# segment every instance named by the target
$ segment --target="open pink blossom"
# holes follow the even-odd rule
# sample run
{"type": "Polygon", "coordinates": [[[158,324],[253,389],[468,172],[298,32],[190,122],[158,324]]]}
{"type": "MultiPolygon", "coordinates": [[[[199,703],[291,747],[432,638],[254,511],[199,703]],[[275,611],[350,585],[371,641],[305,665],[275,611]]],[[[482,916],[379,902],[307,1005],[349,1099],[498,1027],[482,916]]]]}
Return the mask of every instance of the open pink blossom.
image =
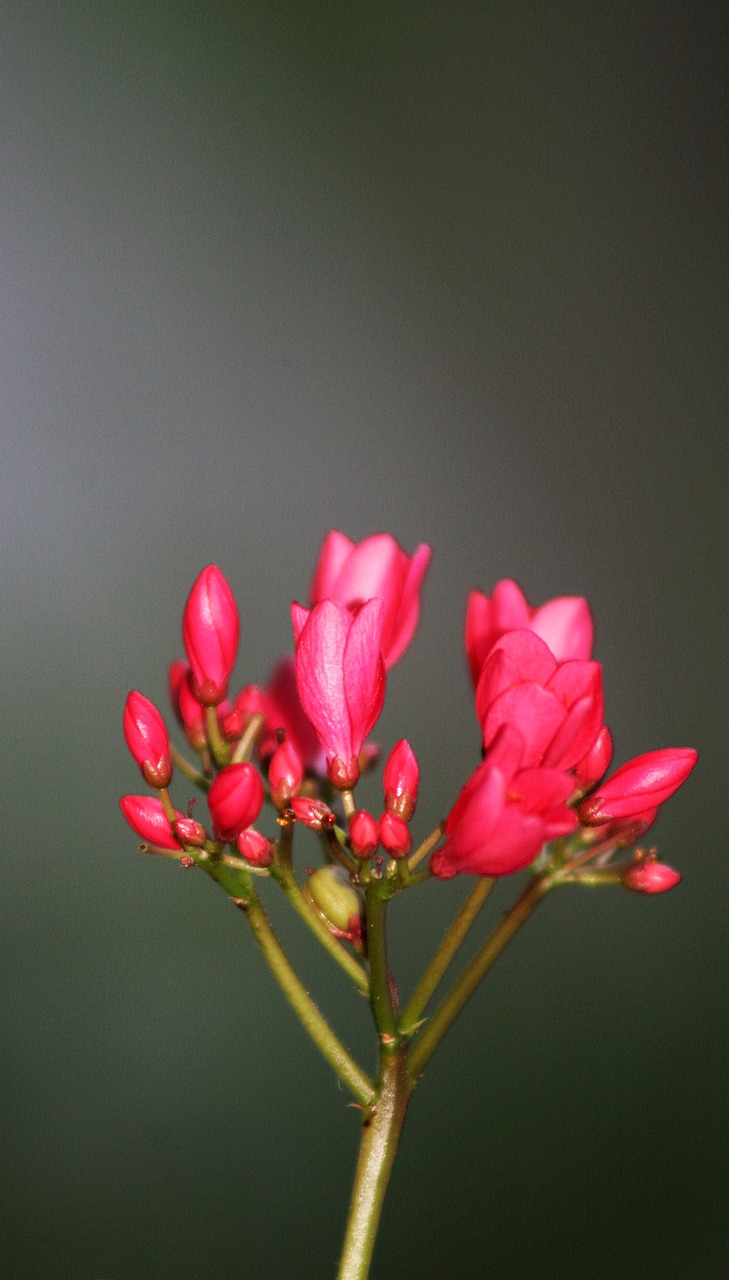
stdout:
{"type": "Polygon", "coordinates": [[[305,769],[320,775],[326,771],[326,760],[313,726],[302,707],[297,688],[294,657],[287,654],[276,664],[265,686],[260,692],[264,726],[259,742],[259,751],[262,758],[266,759],[274,752],[278,744],[280,730],[284,733],[285,740],[294,747],[305,769]]]}
{"type": "Polygon", "coordinates": [[[509,726],[517,730],[525,743],[523,767],[544,766],[560,769],[572,769],[591,751],[602,728],[604,706],[601,666],[594,661],[582,660],[557,661],[546,643],[530,629],[507,632],[494,644],[483,666],[476,690],[476,711],[483,733],[484,748],[489,748],[502,727],[509,726]]]}
{"type": "Polygon", "coordinates": [[[446,879],[461,873],[494,876],[513,873],[529,865],[548,841],[573,832],[578,825],[575,812],[566,805],[575,787],[571,775],[554,768],[520,768],[525,744],[516,730],[504,728],[485,759],[464,786],[445,823],[445,843],[432,857],[430,867],[436,876],[446,879]]]}
{"type": "Polygon", "coordinates": [[[587,601],[581,597],[558,597],[537,608],[530,607],[518,585],[512,580],[503,580],[497,584],[491,597],[474,590],[469,595],[466,613],[465,644],[472,680],[476,686],[484,662],[495,642],[507,631],[526,628],[532,630],[545,641],[557,661],[588,659],[591,654],[594,635],[593,623],[587,601]]]}
{"type": "Polygon", "coordinates": [[[382,648],[385,665],[389,669],[402,655],[413,637],[419,614],[419,594],[431,553],[428,545],[420,545],[412,556],[407,555],[389,534],[372,535],[357,545],[340,532],[333,530],[327,535],[321,550],[311,586],[311,602],[315,604],[327,599],[352,607],[379,596],[383,601],[382,648]]]}
{"type": "Polygon", "coordinates": [[[216,565],[209,565],[201,572],[193,586],[185,606],[183,617],[183,642],[192,672],[192,688],[196,697],[205,705],[217,705],[225,698],[229,679],[236,659],[239,636],[239,617],[233,594],[221,570],[216,565]]]}
{"type": "Polygon", "coordinates": [[[617,819],[629,818],[661,805],[680,787],[690,774],[698,758],[695,750],[687,748],[665,748],[640,755],[624,764],[602,784],[595,793],[582,802],[579,811],[581,821],[590,825],[598,825],[617,819]]]}
{"type": "Polygon", "coordinates": [[[384,607],[382,599],[371,599],[359,607],[350,608],[330,600],[323,601],[308,611],[294,602],[291,608],[295,642],[295,667],[298,692],[302,707],[314,727],[327,759],[327,770],[331,783],[341,788],[352,788],[359,776],[359,755],[365,739],[378,717],[384,700],[386,675],[381,649],[384,607]]]}

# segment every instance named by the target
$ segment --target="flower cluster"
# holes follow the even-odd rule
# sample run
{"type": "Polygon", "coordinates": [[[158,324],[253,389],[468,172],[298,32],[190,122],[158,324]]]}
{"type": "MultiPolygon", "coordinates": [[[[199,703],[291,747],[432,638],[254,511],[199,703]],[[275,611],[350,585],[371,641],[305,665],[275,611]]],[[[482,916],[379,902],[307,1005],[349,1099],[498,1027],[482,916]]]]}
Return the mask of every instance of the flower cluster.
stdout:
{"type": "Polygon", "coordinates": [[[192,859],[235,857],[261,873],[281,859],[279,843],[255,829],[267,797],[286,830],[297,820],[324,835],[328,851],[352,886],[396,872],[398,886],[407,885],[416,867],[433,848],[427,874],[443,880],[460,874],[490,877],[508,875],[536,863],[569,882],[616,883],[644,892],[660,892],[675,883],[678,875],[641,850],[619,863],[613,855],[632,846],[653,822],[660,806],[685,781],[697,758],[693,749],[667,748],[637,756],[605,779],[613,746],[604,718],[602,668],[592,657],[593,623],[586,599],[562,596],[533,609],[513,580],[499,582],[490,597],[473,590],[466,608],[465,645],[483,754],[439,829],[412,855],[411,827],[420,781],[417,757],[404,737],[391,749],[383,773],[383,811],[379,818],[355,804],[352,791],[377,754],[368,740],[383,707],[388,670],[401,658],[415,634],[430,550],[424,545],[408,556],[389,535],[379,534],[356,544],[335,530],[326,537],[313,577],[308,607],[292,603],[293,653],[280,659],[265,687],[248,684],[230,701],[228,692],[238,651],[239,617],[233,593],[219,568],[207,565],[196,581],[184,608],[182,634],[186,658],[170,664],[169,683],[172,706],[198,761],[194,767],[172,750],[162,714],[142,693],[129,693],[124,714],[124,738],[152,794],[122,797],[122,814],[149,848],[192,859]],[[207,794],[210,824],[174,809],[168,791],[174,763],[207,794]]]}

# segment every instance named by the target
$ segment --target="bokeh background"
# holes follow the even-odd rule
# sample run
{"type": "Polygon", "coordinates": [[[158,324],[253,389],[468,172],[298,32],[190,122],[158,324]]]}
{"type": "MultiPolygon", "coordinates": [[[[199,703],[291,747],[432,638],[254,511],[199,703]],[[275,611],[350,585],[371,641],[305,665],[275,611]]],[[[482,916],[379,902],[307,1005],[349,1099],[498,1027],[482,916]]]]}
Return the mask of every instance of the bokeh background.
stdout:
{"type": "MultiPolygon", "coordinates": [[[[478,741],[461,644],[465,592],[513,575],[535,603],[560,593],[586,593],[593,605],[617,759],[662,745],[696,745],[702,765],[654,831],[661,852],[686,878],[667,898],[565,891],[548,901],[498,966],[428,1069],[403,1137],[373,1274],[403,1277],[708,1277],[726,1274],[728,858],[722,805],[726,793],[727,15],[719,3],[342,3],[3,2],[0,421],[3,720],[1,1273],[21,1280],[193,1280],[334,1275],[357,1142],[356,1114],[277,993],[239,916],[203,877],[139,856],[116,799],[140,784],[121,737],[122,702],[132,686],[164,704],[167,661],[180,654],[181,605],[199,568],[215,560],[234,586],[243,616],[239,681],[262,680],[289,642],[288,601],[305,598],[319,543],[331,526],[356,538],[386,528],[409,549],[426,540],[435,548],[417,643],[393,674],[377,736],[385,748],[406,733],[422,759],[423,787],[416,831],[427,833],[477,760],[478,741]]],[[[407,991],[466,889],[430,885],[395,905],[394,963],[407,991]]],[[[370,1053],[367,1010],[279,911],[288,949],[353,1048],[370,1053]]],[[[488,906],[493,921],[518,889],[507,882],[488,906]]]]}

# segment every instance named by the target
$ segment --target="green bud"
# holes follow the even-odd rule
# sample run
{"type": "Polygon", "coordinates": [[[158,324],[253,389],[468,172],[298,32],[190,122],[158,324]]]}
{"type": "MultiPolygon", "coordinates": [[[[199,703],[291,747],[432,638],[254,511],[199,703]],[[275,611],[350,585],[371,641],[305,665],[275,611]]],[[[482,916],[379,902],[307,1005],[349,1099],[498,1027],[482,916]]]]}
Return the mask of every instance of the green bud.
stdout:
{"type": "Polygon", "coordinates": [[[331,864],[320,868],[311,875],[307,886],[309,894],[318,909],[335,930],[348,934],[352,932],[353,923],[360,921],[363,902],[362,894],[353,886],[346,870],[339,865],[331,864]]]}

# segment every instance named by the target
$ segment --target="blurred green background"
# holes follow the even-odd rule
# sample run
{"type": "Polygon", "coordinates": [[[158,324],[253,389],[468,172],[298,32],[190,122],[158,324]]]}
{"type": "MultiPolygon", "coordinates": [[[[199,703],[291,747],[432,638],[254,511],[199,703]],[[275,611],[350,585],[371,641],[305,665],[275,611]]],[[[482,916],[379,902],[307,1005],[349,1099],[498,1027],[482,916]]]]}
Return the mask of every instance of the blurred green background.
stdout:
{"type": "MultiPolygon", "coordinates": [[[[726,1274],[728,850],[716,798],[726,794],[727,14],[723,4],[266,3],[5,3],[2,12],[0,411],[4,785],[2,883],[2,1274],[20,1280],[232,1280],[243,1275],[317,1280],[334,1274],[357,1144],[357,1115],[279,997],[240,918],[205,879],[139,856],[116,799],[140,784],[120,734],[124,697],[133,686],[164,705],[167,661],[181,653],[181,606],[199,568],[217,561],[235,589],[243,619],[238,681],[261,680],[290,641],[288,601],[305,598],[319,544],[330,526],[357,538],[381,529],[434,547],[419,636],[393,675],[377,738],[386,748],[405,733],[420,756],[423,780],[416,835],[429,831],[474,765],[479,746],[461,643],[466,590],[513,575],[535,603],[560,593],[586,593],[593,606],[617,759],[663,745],[696,745],[702,764],[654,831],[662,856],[686,877],[666,899],[565,891],[548,901],[501,962],[431,1064],[408,1117],[374,1269],[375,1277],[708,1277],[726,1274]]],[[[407,991],[468,885],[426,888],[395,904],[394,963],[407,991]]],[[[279,911],[287,947],[354,1049],[370,1054],[367,1010],[279,911]]],[[[517,881],[499,886],[492,921],[516,893],[517,881]]]]}

